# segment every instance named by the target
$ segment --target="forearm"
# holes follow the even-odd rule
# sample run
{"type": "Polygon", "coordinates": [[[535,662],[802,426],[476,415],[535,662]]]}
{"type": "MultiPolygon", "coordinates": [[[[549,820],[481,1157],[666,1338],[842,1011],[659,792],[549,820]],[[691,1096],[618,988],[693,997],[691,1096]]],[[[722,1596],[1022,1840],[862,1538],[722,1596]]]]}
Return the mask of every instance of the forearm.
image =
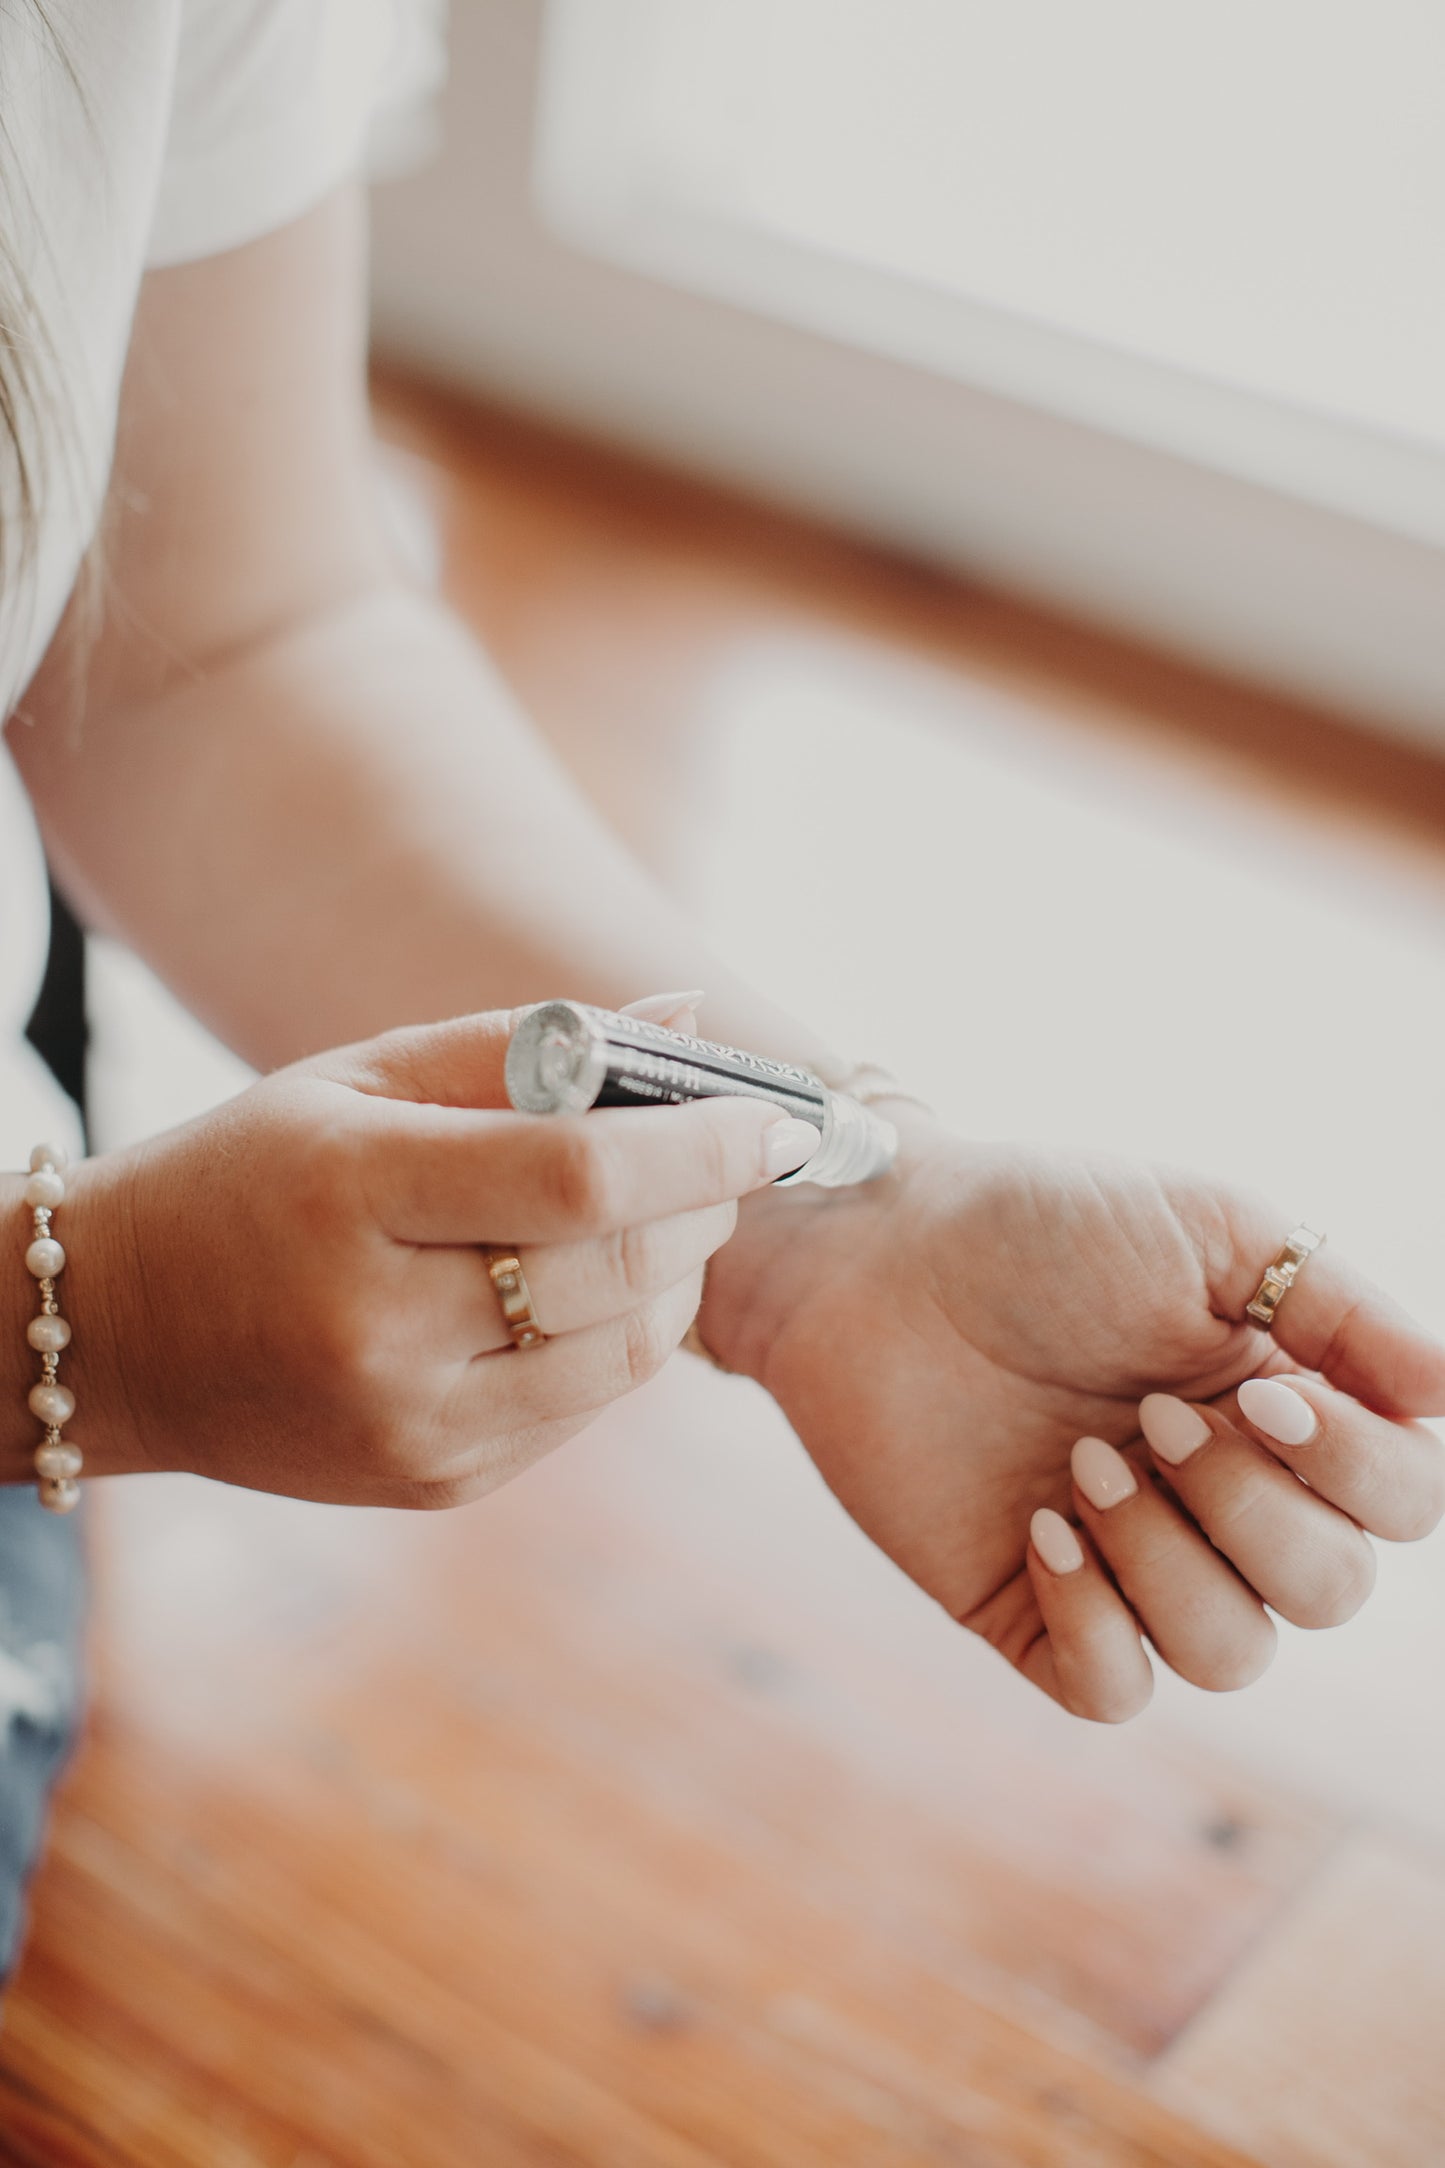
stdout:
{"type": "Polygon", "coordinates": [[[126,710],[89,717],[77,749],[50,747],[38,783],[48,842],[63,878],[89,917],[125,937],[222,1037],[262,1068],[397,1024],[566,993],[615,1004],[651,989],[705,985],[712,1033],[803,1059],[820,1048],[813,1033],[744,985],[605,829],[540,742],[465,629],[442,607],[399,586],[375,589],[126,710]]]}

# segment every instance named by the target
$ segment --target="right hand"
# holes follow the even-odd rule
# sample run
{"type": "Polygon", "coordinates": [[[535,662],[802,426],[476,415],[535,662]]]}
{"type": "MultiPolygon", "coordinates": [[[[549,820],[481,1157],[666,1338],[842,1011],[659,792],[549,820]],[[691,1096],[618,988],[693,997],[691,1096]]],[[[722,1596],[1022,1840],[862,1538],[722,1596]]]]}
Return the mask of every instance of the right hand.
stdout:
{"type": "Polygon", "coordinates": [[[61,1230],[71,1255],[59,1295],[76,1333],[67,1371],[78,1398],[71,1432],[93,1473],[165,1467],[317,1500],[400,1506],[447,1506],[482,1496],[584,1426],[599,1409],[653,1375],[678,1344],[698,1306],[704,1262],[734,1231],[737,1199],[803,1161],[797,1126],[759,1100],[720,1097],[677,1108],[603,1110],[572,1118],[524,1116],[505,1109],[501,1070],[513,1015],[497,1011],[429,1028],[405,1029],[277,1072],[202,1119],[131,1150],[85,1162],[70,1174],[61,1230]],[[518,1247],[547,1343],[521,1352],[511,1346],[478,1245],[518,1247]]]}

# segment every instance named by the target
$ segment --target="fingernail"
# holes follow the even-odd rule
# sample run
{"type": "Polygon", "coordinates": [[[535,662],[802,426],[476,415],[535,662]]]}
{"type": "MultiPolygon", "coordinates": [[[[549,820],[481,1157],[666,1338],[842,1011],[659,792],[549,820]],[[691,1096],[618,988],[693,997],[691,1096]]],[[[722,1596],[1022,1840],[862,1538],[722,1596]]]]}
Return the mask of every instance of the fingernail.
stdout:
{"type": "Polygon", "coordinates": [[[1277,1378],[1252,1378],[1241,1384],[1237,1393],[1239,1407],[1252,1426],[1274,1441],[1291,1446],[1304,1445],[1314,1437],[1320,1426],[1315,1411],[1302,1395],[1277,1378]]]}
{"type": "Polygon", "coordinates": [[[1030,1525],[1030,1534],[1033,1547],[1050,1573],[1061,1576],[1074,1572],[1084,1565],[1084,1552],[1073,1529],[1061,1515],[1052,1509],[1040,1508],[1033,1514],[1030,1525]]]}
{"type": "Polygon", "coordinates": [[[1149,1445],[1160,1458],[1172,1465],[1180,1465],[1211,1437],[1210,1426],[1198,1411],[1176,1397],[1159,1393],[1146,1395],[1139,1406],[1140,1426],[1149,1445]]]}
{"type": "Polygon", "coordinates": [[[1082,1494],[1096,1509],[1105,1510],[1137,1494],[1138,1484],[1128,1464],[1114,1447],[1100,1438],[1085,1435],[1072,1448],[1071,1467],[1074,1481],[1082,1494]]]}
{"type": "Polygon", "coordinates": [[[761,1172],[766,1179],[775,1179],[800,1167],[816,1152],[821,1141],[821,1133],[812,1123],[796,1118],[785,1118],[767,1127],[763,1134],[761,1149],[761,1172]]]}
{"type": "Polygon", "coordinates": [[[626,1004],[618,1013],[635,1019],[663,1026],[672,1026],[682,1012],[694,1013],[704,996],[702,989],[650,995],[626,1004]]]}

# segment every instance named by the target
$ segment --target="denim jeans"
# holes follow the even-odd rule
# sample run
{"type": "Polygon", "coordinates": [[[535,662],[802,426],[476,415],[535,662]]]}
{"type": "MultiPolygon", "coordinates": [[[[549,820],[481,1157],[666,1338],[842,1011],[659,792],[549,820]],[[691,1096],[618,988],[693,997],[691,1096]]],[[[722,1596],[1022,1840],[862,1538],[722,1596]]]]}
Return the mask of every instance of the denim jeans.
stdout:
{"type": "Polygon", "coordinates": [[[41,1849],[49,1795],[75,1741],[83,1706],[82,1653],[86,1592],[82,1508],[65,1517],[44,1511],[32,1485],[0,1487],[0,1981],[10,1973],[18,1954],[24,1920],[26,1887],[41,1849]]]}

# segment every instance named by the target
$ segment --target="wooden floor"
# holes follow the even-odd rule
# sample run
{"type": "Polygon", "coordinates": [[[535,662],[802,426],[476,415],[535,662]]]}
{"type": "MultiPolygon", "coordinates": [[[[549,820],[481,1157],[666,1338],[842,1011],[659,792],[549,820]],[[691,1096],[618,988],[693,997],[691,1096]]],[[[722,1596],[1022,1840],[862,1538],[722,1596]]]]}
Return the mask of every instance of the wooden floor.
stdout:
{"type": "MultiPolygon", "coordinates": [[[[1066,1720],[924,1603],[846,1522],[761,1394],[680,1358],[654,1386],[501,1496],[451,1518],[335,1512],[169,1478],[96,1488],[95,1708],[37,1886],[29,1948],[0,2030],[0,2163],[90,2168],[563,2168],[1440,2168],[1445,2150],[1445,1764],[1438,1737],[1441,1548],[1389,1562],[1376,1617],[1353,1638],[1288,1637],[1276,1680],[1227,1703],[1168,1689],[1140,1725],[1105,1734],[1066,1720]]],[[[1289,1187],[1416,1306],[1445,1317],[1445,1267],[1417,1199],[1441,1104],[1445,768],[1333,724],[680,484],[390,384],[382,414],[445,538],[447,579],[578,774],[717,937],[840,1039],[902,1061],[962,1123],[1172,1151],[1289,1187]],[[898,873],[864,886],[861,823],[895,838],[898,873]],[[1256,1077],[1291,1080],[1290,1118],[1261,1122],[1256,1077]],[[1326,1039],[1330,1059],[1299,1068],[1300,1036],[1326,1039]]]]}

